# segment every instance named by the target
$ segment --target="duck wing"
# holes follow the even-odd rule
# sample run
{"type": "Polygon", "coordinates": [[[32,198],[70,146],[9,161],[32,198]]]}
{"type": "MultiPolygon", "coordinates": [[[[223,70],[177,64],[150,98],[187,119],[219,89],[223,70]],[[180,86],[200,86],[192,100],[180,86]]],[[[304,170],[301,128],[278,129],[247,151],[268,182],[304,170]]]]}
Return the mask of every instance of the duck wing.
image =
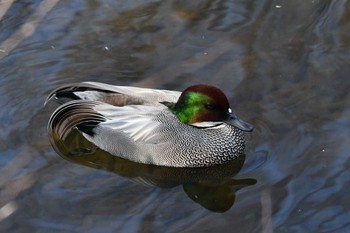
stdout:
{"type": "Polygon", "coordinates": [[[121,107],[97,101],[73,100],[62,105],[53,113],[49,121],[48,130],[52,143],[58,140],[64,139],[72,129],[76,127],[82,134],[87,139],[101,149],[114,155],[123,157],[133,161],[150,164],[156,163],[152,153],[153,145],[164,143],[164,138],[158,135],[165,132],[164,126],[158,118],[172,118],[176,120],[175,116],[171,113],[165,105],[151,106],[153,105],[130,105],[121,107]]]}
{"type": "Polygon", "coordinates": [[[161,122],[156,118],[163,117],[169,117],[175,119],[175,118],[165,105],[152,106],[150,105],[138,105],[116,106],[101,102],[95,101],[74,100],[61,105],[52,115],[49,121],[48,128],[54,138],[59,139],[64,139],[71,130],[75,127],[84,134],[85,137],[94,142],[93,138],[101,135],[108,134],[105,139],[106,143],[110,143],[111,138],[115,138],[118,133],[130,139],[135,142],[147,143],[151,142],[161,126],[161,122]]]}
{"type": "Polygon", "coordinates": [[[49,94],[46,100],[45,104],[54,97],[61,104],[65,103],[69,101],[75,100],[98,101],[110,104],[115,106],[136,105],[153,104],[162,102],[166,102],[175,103],[178,99],[182,92],[154,89],[134,87],[122,86],[116,86],[102,83],[94,82],[83,82],[81,83],[71,84],[59,87],[49,94]]]}

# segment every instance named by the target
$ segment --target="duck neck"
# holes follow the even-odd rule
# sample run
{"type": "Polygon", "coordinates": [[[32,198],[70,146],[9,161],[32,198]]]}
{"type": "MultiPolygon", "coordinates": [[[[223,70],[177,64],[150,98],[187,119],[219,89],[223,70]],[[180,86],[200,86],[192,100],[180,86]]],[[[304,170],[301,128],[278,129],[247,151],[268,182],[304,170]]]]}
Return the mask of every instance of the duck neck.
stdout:
{"type": "Polygon", "coordinates": [[[203,95],[196,93],[192,92],[194,93],[185,93],[187,94],[181,96],[176,104],[171,108],[170,108],[179,121],[185,124],[189,124],[197,122],[198,119],[197,119],[200,114],[202,109],[200,107],[197,103],[203,100],[203,95]]]}

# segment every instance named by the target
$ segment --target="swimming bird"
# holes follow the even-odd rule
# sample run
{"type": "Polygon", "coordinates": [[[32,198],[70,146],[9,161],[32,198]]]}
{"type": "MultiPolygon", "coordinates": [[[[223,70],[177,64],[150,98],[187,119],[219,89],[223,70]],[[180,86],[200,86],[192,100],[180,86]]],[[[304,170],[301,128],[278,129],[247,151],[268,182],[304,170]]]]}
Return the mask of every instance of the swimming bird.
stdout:
{"type": "Polygon", "coordinates": [[[63,86],[53,91],[48,97],[46,102],[54,98],[61,104],[51,115],[48,125],[48,131],[53,137],[62,141],[74,127],[88,140],[101,149],[113,155],[141,163],[172,167],[206,167],[224,163],[238,157],[244,153],[245,144],[244,131],[252,131],[253,127],[239,118],[231,109],[227,98],[221,90],[211,85],[196,85],[186,88],[183,92],[125,86],[117,86],[95,82],[85,82],[63,86]]]}

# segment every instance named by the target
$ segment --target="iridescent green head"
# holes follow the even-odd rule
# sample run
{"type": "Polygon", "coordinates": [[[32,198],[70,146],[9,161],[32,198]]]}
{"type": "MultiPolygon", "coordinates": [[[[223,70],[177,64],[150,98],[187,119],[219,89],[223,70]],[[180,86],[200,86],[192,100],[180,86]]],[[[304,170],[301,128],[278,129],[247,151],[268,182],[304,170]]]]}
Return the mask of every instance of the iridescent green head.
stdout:
{"type": "Polygon", "coordinates": [[[176,104],[172,107],[172,111],[181,122],[185,124],[192,124],[204,122],[224,122],[232,125],[242,130],[247,131],[252,131],[253,127],[247,123],[241,120],[234,114],[230,108],[227,98],[223,92],[219,89],[213,86],[207,85],[197,85],[189,87],[183,91],[176,104]]]}

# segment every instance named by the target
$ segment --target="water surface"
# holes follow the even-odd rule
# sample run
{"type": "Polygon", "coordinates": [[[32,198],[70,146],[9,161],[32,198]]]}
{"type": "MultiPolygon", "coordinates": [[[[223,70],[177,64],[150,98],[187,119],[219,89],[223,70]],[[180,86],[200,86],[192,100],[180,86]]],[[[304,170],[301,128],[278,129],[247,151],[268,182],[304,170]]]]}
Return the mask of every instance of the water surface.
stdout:
{"type": "MultiPolygon", "coordinates": [[[[238,232],[348,232],[350,228],[350,205],[349,201],[350,167],[349,153],[350,95],[350,64],[350,2],[345,0],[329,1],[313,0],[211,1],[175,1],[101,1],[29,0],[0,3],[0,175],[0,232],[230,232],[233,228],[238,232]],[[63,84],[83,81],[97,81],[112,84],[179,90],[196,83],[208,83],[220,87],[227,95],[235,112],[243,119],[256,127],[250,136],[244,164],[233,162],[236,168],[229,171],[220,188],[190,179],[186,172],[181,173],[185,178],[181,180],[168,179],[163,170],[136,167],[143,175],[132,173],[134,165],[118,159],[112,162],[98,151],[98,159],[108,167],[83,166],[81,160],[69,161],[62,158],[51,147],[46,130],[47,121],[55,106],[42,104],[51,90],[63,84]]],[[[203,171],[204,175],[211,175],[210,171],[203,171]]]]}

